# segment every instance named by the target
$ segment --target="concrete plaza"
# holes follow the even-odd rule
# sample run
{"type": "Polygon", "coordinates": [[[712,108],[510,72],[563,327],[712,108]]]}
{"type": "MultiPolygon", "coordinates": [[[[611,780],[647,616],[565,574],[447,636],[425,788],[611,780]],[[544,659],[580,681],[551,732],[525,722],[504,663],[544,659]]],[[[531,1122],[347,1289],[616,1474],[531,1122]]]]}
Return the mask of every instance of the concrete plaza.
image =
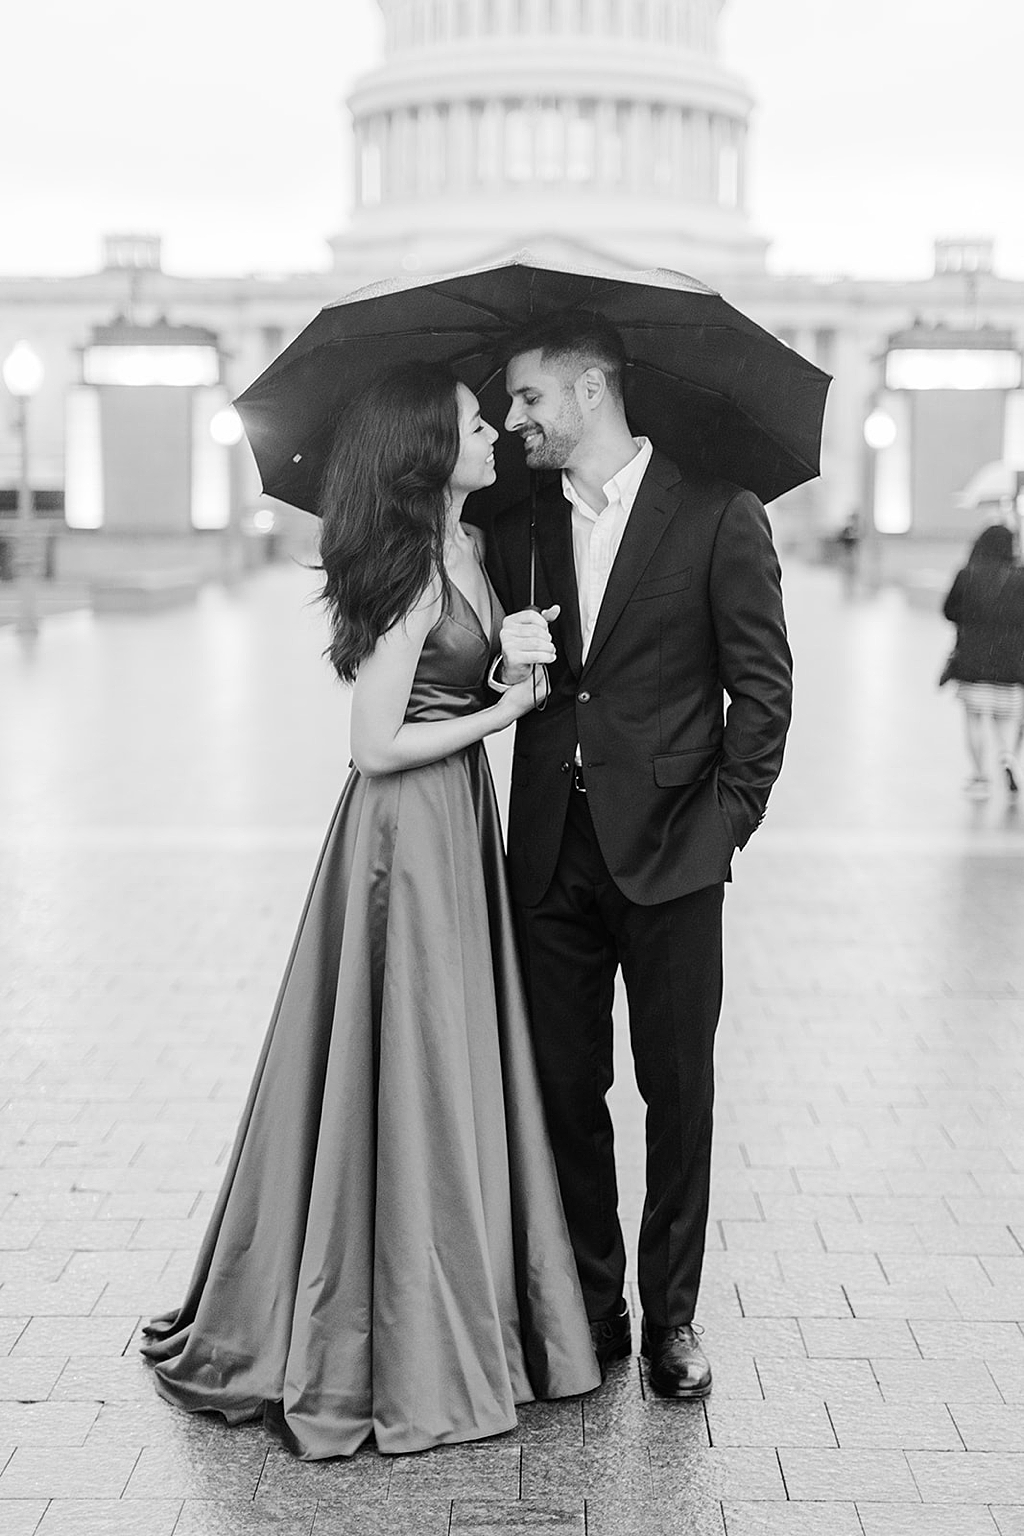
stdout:
{"type": "MultiPolygon", "coordinates": [[[[959,789],[966,770],[956,702],[934,686],[951,637],[941,618],[894,593],[846,593],[836,572],[792,566],[785,574],[799,685],[791,748],[764,826],[737,861],[727,901],[727,996],[720,1038],[716,1170],[701,1317],[716,1384],[707,1405],[670,1405],[651,1396],[640,1361],[622,1362],[591,1398],[523,1409],[518,1433],[480,1444],[385,1460],[368,1448],[350,1461],[299,1464],[254,1427],[180,1415],[157,1399],[136,1348],[141,1320],[178,1302],[213,1198],[321,835],[347,766],[346,697],[319,658],[325,634],[308,571],[270,567],[240,589],[207,588],[196,605],[147,616],[49,616],[34,647],[0,628],[0,1523],[5,1536],[487,1536],[507,1532],[594,1536],[1024,1536],[1024,824],[998,784],[988,806],[968,806],[959,789]]],[[[624,1048],[615,1096],[626,1220],[634,1236],[641,1183],[642,1117],[624,1048]]],[[[504,739],[494,753],[499,780],[508,758],[504,739]]]]}

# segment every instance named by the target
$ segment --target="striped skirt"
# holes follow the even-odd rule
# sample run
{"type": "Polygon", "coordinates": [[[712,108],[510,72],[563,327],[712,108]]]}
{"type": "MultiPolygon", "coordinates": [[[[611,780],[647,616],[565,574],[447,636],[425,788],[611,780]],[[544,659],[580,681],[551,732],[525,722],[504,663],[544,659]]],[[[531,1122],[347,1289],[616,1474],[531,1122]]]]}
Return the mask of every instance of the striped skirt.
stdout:
{"type": "Polygon", "coordinates": [[[957,695],[969,710],[996,718],[1017,719],[1024,715],[1024,685],[983,682],[961,682],[957,686],[957,695]]]}

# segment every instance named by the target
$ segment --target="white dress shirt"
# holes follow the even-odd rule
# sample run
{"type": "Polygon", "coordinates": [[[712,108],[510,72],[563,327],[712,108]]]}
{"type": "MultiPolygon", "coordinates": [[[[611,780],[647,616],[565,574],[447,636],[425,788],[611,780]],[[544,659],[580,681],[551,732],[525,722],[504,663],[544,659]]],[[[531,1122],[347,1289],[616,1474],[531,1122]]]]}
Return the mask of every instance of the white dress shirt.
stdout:
{"type": "Polygon", "coordinates": [[[582,643],[582,660],[586,660],[610,573],[641,483],[652,456],[652,445],[646,437],[635,438],[638,450],[635,456],[602,487],[607,506],[596,513],[577,492],[567,472],[562,473],[563,492],[571,507],[572,540],[577,583],[582,643]]]}
{"type": "MultiPolygon", "coordinates": [[[[653,450],[649,438],[634,438],[637,448],[636,455],[602,487],[607,506],[599,513],[594,511],[575,490],[567,472],[562,473],[563,492],[571,507],[571,528],[582,641],[582,660],[586,658],[611,570],[644,475],[651,460],[653,450]]],[[[490,669],[487,682],[494,691],[504,693],[510,686],[499,681],[497,675],[503,659],[499,655],[490,669]]],[[[575,759],[580,762],[578,746],[575,759]]]]}

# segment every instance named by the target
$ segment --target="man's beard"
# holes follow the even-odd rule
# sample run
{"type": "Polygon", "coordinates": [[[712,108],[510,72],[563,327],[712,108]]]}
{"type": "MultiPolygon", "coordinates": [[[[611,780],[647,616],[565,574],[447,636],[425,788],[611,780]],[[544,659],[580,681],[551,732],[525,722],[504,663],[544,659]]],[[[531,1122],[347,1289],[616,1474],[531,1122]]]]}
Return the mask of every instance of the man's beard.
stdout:
{"type": "Polygon", "coordinates": [[[557,469],[564,468],[570,456],[578,444],[582,435],[583,417],[578,404],[572,391],[567,391],[562,410],[555,423],[547,430],[537,427],[529,429],[539,434],[532,446],[526,446],[524,437],[527,466],[531,469],[557,469]]]}

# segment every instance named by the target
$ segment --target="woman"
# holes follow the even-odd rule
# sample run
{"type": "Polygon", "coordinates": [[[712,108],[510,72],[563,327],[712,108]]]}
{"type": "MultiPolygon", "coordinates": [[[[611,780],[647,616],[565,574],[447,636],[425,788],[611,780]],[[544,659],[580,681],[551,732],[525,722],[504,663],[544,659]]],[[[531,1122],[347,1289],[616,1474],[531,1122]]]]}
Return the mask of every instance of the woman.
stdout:
{"type": "Polygon", "coordinates": [[[183,1307],[149,1326],[159,1392],[184,1409],[217,1409],[230,1423],[261,1415],[286,1446],[307,1460],[353,1453],[372,1432],[381,1452],[403,1452],[500,1433],[514,1426],[516,1402],[590,1391],[599,1381],[544,1126],[515,951],[496,803],[481,741],[535,705],[530,682],[489,703],[486,680],[503,618],[481,562],[478,536],[459,522],[467,495],[494,481],[494,430],[481,420],[475,397],[444,368],[420,363],[390,372],[352,405],[340,427],[324,483],[321,552],[332,637],[328,654],[342,679],[354,682],[350,736],[354,766],[327,834],[218,1202],[183,1307]]]}
{"type": "Polygon", "coordinates": [[[969,799],[986,800],[991,790],[986,761],[986,720],[990,729],[996,757],[1010,795],[1018,795],[1022,775],[1015,747],[1024,701],[1024,571],[1015,563],[1012,532],[1002,524],[985,527],[974,543],[966,566],[958,572],[943,604],[943,615],[957,626],[957,641],[939,682],[957,681],[957,694],[964,704],[967,746],[973,772],[964,787],[969,799]]]}

